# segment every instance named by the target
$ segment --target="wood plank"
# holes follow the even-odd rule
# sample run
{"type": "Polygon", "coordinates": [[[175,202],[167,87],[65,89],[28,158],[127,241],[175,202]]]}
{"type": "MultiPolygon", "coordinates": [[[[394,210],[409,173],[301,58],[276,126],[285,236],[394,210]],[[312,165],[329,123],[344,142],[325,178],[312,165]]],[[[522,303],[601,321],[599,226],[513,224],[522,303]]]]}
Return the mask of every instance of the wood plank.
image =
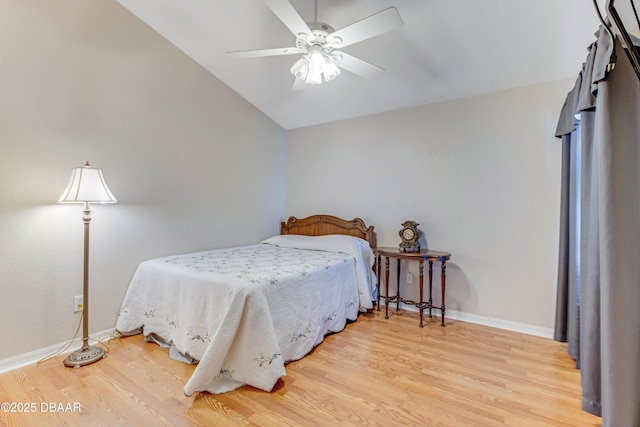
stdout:
{"type": "Polygon", "coordinates": [[[0,426],[66,425],[71,426],[218,426],[334,426],[389,426],[404,425],[457,426],[601,426],[601,419],[581,410],[580,374],[564,345],[551,340],[453,320],[441,328],[438,318],[428,319],[424,328],[418,328],[415,313],[392,310],[392,316],[385,320],[382,312],[373,311],[363,314],[340,333],[331,335],[307,357],[286,365],[287,375],[278,381],[273,391],[265,392],[247,386],[222,395],[202,393],[187,398],[181,389],[196,367],[171,360],[166,349],[144,341],[141,336],[111,339],[107,359],[76,370],[64,367],[60,357],[0,375],[0,401],[18,404],[35,403],[36,413],[0,412],[0,426]],[[43,405],[79,404],[80,411],[42,411],[43,405]]]}

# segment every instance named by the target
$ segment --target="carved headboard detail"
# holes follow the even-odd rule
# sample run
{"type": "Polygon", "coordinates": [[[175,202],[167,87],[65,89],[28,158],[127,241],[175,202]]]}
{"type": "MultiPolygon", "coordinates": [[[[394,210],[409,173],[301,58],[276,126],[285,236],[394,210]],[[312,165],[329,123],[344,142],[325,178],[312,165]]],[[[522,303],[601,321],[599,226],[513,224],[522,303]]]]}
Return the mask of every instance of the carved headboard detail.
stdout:
{"type": "Polygon", "coordinates": [[[367,227],[362,219],[356,218],[349,220],[345,220],[334,216],[324,215],[314,215],[301,219],[291,216],[286,222],[281,222],[280,234],[292,234],[314,236],[318,236],[332,234],[339,234],[355,236],[368,241],[371,247],[375,248],[377,244],[376,234],[373,226],[367,227]]]}

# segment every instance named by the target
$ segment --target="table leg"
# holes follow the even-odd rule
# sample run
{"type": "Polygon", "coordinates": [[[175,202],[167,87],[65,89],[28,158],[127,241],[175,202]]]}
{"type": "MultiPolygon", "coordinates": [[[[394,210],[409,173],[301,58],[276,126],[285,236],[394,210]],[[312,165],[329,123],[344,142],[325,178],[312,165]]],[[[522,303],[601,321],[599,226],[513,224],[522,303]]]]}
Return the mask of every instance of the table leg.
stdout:
{"type": "Polygon", "coordinates": [[[423,259],[420,259],[419,264],[419,307],[420,323],[419,325],[422,329],[423,325],[423,313],[424,309],[423,300],[423,288],[424,276],[423,272],[424,268],[424,263],[423,259]]]}
{"type": "Polygon", "coordinates": [[[399,289],[400,285],[401,259],[398,258],[397,261],[397,294],[396,292],[397,311],[399,310],[400,298],[400,293],[399,289]]]}
{"type": "Polygon", "coordinates": [[[376,262],[375,269],[376,267],[377,281],[377,311],[380,311],[380,294],[381,266],[381,257],[379,254],[375,260],[376,262]]]}
{"type": "Polygon", "coordinates": [[[388,312],[389,300],[388,302],[389,290],[389,257],[385,257],[385,318],[388,319],[389,317],[388,312]]]}
{"type": "Polygon", "coordinates": [[[445,298],[446,276],[446,261],[442,260],[441,263],[441,294],[442,292],[441,299],[442,303],[441,308],[441,326],[445,326],[445,298]]]}
{"type": "Polygon", "coordinates": [[[428,273],[429,279],[429,301],[428,299],[429,307],[429,318],[432,318],[432,291],[433,271],[433,261],[430,260],[428,263],[429,265],[428,273]]]}

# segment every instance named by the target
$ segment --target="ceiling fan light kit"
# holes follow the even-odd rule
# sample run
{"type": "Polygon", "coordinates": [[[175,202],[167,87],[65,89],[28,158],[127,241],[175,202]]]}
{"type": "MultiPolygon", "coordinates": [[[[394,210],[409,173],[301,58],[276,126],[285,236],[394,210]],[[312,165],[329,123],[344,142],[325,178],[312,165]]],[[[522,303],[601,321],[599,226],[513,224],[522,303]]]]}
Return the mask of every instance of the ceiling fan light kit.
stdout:
{"type": "MultiPolygon", "coordinates": [[[[283,55],[302,54],[301,58],[294,63],[290,70],[296,78],[294,89],[299,81],[309,84],[321,84],[323,79],[328,82],[336,78],[340,73],[340,67],[357,75],[367,78],[375,78],[385,70],[381,68],[341,51],[336,50],[399,28],[404,23],[395,8],[391,7],[347,26],[336,31],[328,24],[317,21],[317,15],[314,21],[306,23],[287,0],[262,0],[296,37],[295,47],[258,50],[227,52],[231,55],[240,58],[250,58],[283,55]]],[[[317,0],[316,1],[316,16],[317,14],[317,0]]]]}
{"type": "Polygon", "coordinates": [[[324,51],[321,45],[314,45],[309,48],[307,53],[302,56],[291,68],[291,73],[298,79],[303,80],[309,84],[321,84],[323,75],[326,82],[332,80],[340,74],[340,70],[336,65],[324,51]]]}

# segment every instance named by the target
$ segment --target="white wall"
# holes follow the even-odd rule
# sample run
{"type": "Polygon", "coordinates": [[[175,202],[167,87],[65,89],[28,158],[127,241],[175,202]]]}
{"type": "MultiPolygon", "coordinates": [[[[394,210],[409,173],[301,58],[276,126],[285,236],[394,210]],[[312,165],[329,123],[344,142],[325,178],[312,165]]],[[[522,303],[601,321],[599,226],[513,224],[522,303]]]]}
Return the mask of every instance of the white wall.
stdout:
{"type": "MultiPolygon", "coordinates": [[[[289,131],[287,146],[287,194],[286,211],[301,216],[314,213],[328,213],[347,218],[359,216],[377,229],[379,246],[397,246],[400,241],[398,234],[402,222],[409,219],[417,221],[425,234],[428,248],[452,252],[452,259],[448,266],[447,308],[475,316],[550,328],[554,323],[559,203],[561,144],[554,136],[557,118],[566,94],[574,81],[561,81],[472,98],[289,131]]],[[[401,284],[401,294],[417,299],[416,285],[401,284]]],[[[411,272],[418,274],[415,264],[411,272]]]]}
{"type": "Polygon", "coordinates": [[[129,281],[139,261],[161,255],[254,242],[277,232],[284,213],[284,131],[112,0],[9,0],[0,3],[0,188],[0,360],[71,339],[80,316],[72,313],[72,296],[82,294],[82,205],[61,205],[56,203],[67,183],[72,169],[88,160],[101,169],[119,204],[94,206],[91,228],[91,291],[90,332],[112,328],[129,281]]]}

